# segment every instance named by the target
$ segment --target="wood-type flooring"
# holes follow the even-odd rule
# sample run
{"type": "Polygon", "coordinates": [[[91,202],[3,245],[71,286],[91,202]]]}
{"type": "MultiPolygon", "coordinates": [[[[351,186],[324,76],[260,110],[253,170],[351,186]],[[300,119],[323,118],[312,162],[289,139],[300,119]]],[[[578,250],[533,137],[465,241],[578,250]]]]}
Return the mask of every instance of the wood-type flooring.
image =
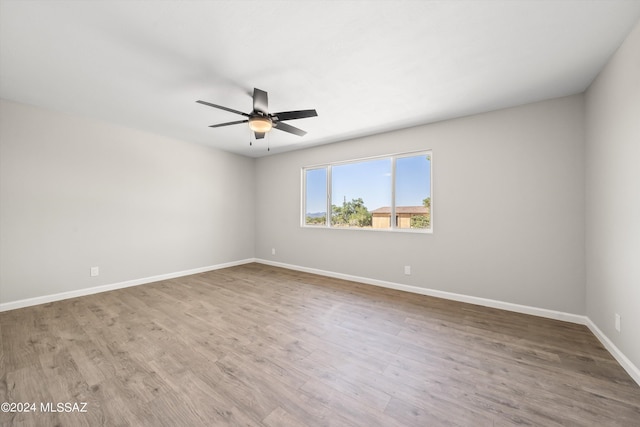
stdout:
{"type": "Polygon", "coordinates": [[[180,278],[0,313],[0,402],[35,404],[35,412],[0,412],[1,426],[382,426],[640,426],[640,388],[585,326],[392,290],[258,264],[249,264],[180,278]]]}

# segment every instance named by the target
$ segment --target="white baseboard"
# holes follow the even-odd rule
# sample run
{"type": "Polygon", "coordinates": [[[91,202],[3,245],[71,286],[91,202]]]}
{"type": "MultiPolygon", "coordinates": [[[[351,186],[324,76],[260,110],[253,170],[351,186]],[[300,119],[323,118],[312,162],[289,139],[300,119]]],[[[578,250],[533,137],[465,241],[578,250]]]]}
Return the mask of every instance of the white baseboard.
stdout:
{"type": "Polygon", "coordinates": [[[634,380],[640,386],[640,369],[631,362],[620,350],[597,326],[591,319],[587,318],[587,326],[591,331],[627,372],[634,380]]]}
{"type": "Polygon", "coordinates": [[[210,271],[255,262],[255,258],[246,259],[187,270],[142,278],[111,284],[81,289],[37,297],[19,300],[0,304],[0,312],[12,310],[47,303],[72,298],[104,292],[118,289],[150,283],[210,271]]]}
{"type": "Polygon", "coordinates": [[[254,262],[299,271],[393,289],[424,295],[468,303],[536,316],[586,325],[598,339],[635,381],[640,386],[640,371],[587,316],[528,306],[500,301],[391,282],[295,265],[262,259],[250,258],[241,260],[176,272],[94,287],[31,298],[4,303],[0,303],[0,312],[98,293],[134,286],[236,266],[254,262]]]}
{"type": "Polygon", "coordinates": [[[640,371],[613,343],[587,316],[528,306],[489,299],[407,285],[363,277],[328,271],[278,262],[262,259],[256,259],[255,262],[278,267],[352,281],[424,295],[490,307],[515,312],[579,324],[586,325],[598,339],[627,372],[638,385],[640,385],[640,371]]]}
{"type": "Polygon", "coordinates": [[[262,259],[256,259],[255,262],[278,267],[352,281],[419,294],[489,307],[547,318],[585,325],[588,322],[586,316],[540,308],[505,302],[501,301],[431,289],[415,286],[402,284],[346,274],[312,268],[304,267],[262,259]]]}

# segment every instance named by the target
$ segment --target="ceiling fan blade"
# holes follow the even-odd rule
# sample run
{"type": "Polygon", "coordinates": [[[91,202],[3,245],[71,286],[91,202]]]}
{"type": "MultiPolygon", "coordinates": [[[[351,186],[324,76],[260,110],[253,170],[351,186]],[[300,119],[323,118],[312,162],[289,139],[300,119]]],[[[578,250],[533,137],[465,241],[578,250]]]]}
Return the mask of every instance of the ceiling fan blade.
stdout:
{"type": "Polygon", "coordinates": [[[276,129],[286,132],[294,134],[300,136],[304,136],[307,132],[293,126],[280,122],[274,122],[273,127],[276,129]]]}
{"type": "Polygon", "coordinates": [[[265,137],[265,133],[263,131],[262,133],[258,132],[254,132],[256,140],[257,139],[263,139],[265,137]]]}
{"type": "Polygon", "coordinates": [[[203,101],[200,100],[196,101],[196,102],[201,104],[220,109],[234,113],[248,117],[249,117],[249,114],[245,113],[232,109],[218,105],[203,101]]]}
{"type": "Polygon", "coordinates": [[[314,117],[318,115],[315,109],[308,110],[291,111],[275,113],[270,116],[276,117],[278,121],[292,120],[297,119],[312,117],[314,117]]]}
{"type": "Polygon", "coordinates": [[[253,107],[254,111],[260,111],[264,113],[268,113],[268,97],[267,92],[261,90],[254,87],[253,100],[253,107]]]}
{"type": "Polygon", "coordinates": [[[224,123],[214,125],[210,125],[209,127],[214,128],[237,124],[246,123],[249,121],[247,120],[239,120],[241,121],[237,121],[224,123]]]}

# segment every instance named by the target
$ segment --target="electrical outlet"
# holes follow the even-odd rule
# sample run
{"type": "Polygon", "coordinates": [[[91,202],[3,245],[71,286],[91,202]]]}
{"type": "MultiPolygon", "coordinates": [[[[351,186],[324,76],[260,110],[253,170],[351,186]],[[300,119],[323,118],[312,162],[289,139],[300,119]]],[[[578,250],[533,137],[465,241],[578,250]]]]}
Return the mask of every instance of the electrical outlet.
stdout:
{"type": "Polygon", "coordinates": [[[621,318],[619,314],[617,313],[615,313],[615,328],[617,332],[620,332],[621,330],[621,318]]]}
{"type": "Polygon", "coordinates": [[[411,275],[411,266],[407,265],[408,266],[404,266],[404,274],[407,275],[411,275]]]}
{"type": "Polygon", "coordinates": [[[276,249],[274,248],[273,247],[271,251],[272,255],[275,255],[276,253],[276,249]]]}
{"type": "Polygon", "coordinates": [[[90,276],[92,277],[99,276],[99,267],[97,266],[95,267],[91,267],[90,270],[90,276]]]}

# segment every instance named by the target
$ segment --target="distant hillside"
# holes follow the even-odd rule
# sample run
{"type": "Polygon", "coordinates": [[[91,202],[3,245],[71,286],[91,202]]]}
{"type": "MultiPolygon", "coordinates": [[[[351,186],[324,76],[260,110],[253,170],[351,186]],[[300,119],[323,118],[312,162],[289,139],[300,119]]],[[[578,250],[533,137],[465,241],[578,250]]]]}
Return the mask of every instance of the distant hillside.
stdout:
{"type": "Polygon", "coordinates": [[[326,212],[317,212],[313,213],[308,213],[307,212],[306,217],[315,218],[325,217],[326,216],[326,212]]]}

